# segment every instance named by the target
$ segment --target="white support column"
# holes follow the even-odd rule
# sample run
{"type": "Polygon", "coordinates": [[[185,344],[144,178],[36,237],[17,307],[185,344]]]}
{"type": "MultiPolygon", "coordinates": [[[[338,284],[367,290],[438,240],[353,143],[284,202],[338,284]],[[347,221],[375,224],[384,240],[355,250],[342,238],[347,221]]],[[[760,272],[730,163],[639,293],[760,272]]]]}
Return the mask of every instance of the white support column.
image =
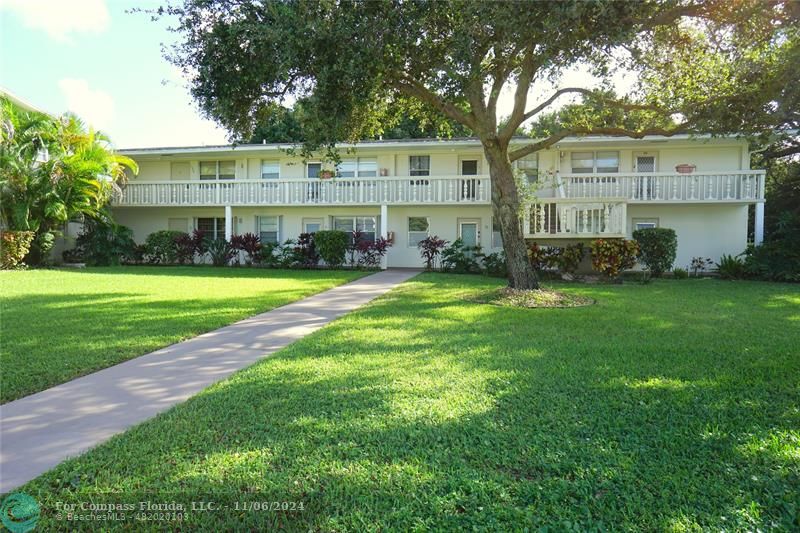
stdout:
{"type": "Polygon", "coordinates": [[[765,203],[762,201],[760,201],[755,204],[754,231],[754,243],[758,245],[762,244],[764,239],[764,215],[765,203]]]}
{"type": "Polygon", "coordinates": [[[232,206],[226,204],[225,209],[225,240],[230,241],[232,237],[233,222],[232,217],[232,206]]]}
{"type": "MultiPolygon", "coordinates": [[[[380,234],[383,239],[388,239],[388,205],[382,203],[380,213],[380,234]]],[[[386,270],[387,266],[387,256],[385,255],[381,260],[381,268],[386,270]]]]}

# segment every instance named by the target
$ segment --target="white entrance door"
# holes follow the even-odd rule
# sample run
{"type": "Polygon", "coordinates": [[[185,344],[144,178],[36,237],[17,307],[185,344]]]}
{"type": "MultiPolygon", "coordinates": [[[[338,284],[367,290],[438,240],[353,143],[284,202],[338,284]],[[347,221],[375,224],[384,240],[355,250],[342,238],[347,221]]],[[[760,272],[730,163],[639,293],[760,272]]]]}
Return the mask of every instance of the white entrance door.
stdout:
{"type": "MultiPolygon", "coordinates": [[[[637,177],[635,194],[637,199],[648,200],[655,198],[655,181],[653,177],[637,177]]],[[[635,170],[637,174],[644,173],[654,173],[656,170],[656,156],[653,154],[635,154],[635,170]]]]}

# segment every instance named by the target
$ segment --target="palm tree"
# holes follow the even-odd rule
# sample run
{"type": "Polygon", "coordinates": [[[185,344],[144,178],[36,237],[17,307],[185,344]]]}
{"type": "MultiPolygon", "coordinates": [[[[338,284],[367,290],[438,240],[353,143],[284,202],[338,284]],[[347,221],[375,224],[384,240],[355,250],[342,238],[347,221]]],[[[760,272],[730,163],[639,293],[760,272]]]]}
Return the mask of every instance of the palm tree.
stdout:
{"type": "Polygon", "coordinates": [[[138,173],[138,167],[132,159],[114,153],[108,136],[87,127],[77,116],[68,113],[59,118],[22,110],[3,97],[0,101],[2,116],[2,131],[0,139],[0,206],[3,227],[11,230],[35,232],[36,236],[26,262],[36,264],[45,259],[54,241],[55,235],[68,221],[86,217],[101,218],[115,188],[126,181],[128,171],[138,173]]]}

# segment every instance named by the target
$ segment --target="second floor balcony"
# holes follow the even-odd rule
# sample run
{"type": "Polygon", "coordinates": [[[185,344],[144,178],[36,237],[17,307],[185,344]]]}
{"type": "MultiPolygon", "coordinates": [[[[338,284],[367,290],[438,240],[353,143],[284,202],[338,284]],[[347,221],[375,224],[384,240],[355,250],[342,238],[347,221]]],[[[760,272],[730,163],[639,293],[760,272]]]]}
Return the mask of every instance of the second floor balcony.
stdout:
{"type": "MultiPolygon", "coordinates": [[[[446,205],[491,204],[491,181],[488,175],[476,176],[397,176],[362,178],[304,179],[289,179],[157,181],[130,181],[114,199],[114,206],[271,206],[446,205]]],[[[765,172],[758,170],[684,174],[672,173],[562,174],[549,178],[535,193],[542,198],[573,199],[577,200],[612,199],[628,203],[749,203],[763,201],[765,172]]]]}

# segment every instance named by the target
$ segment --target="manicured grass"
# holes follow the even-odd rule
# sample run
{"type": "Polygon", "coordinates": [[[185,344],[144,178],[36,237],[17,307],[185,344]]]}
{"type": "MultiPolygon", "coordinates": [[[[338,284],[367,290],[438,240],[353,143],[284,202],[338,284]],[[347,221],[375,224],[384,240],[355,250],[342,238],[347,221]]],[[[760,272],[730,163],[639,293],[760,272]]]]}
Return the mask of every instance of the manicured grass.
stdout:
{"type": "Polygon", "coordinates": [[[291,271],[252,269],[217,269],[209,267],[122,267],[73,270],[37,270],[0,272],[0,370],[0,401],[7,402],[171,344],[360,277],[365,273],[338,271],[291,271]]]}
{"type": "Polygon", "coordinates": [[[225,530],[282,527],[293,530],[534,530],[544,525],[556,530],[741,530],[798,528],[800,483],[800,286],[690,279],[618,286],[557,285],[560,290],[595,298],[596,305],[565,309],[521,309],[469,303],[462,297],[498,283],[480,277],[425,275],[171,410],[22,487],[43,505],[42,528],[67,527],[54,519],[56,502],[212,501],[232,507],[214,512],[189,512],[185,529],[225,530]],[[303,512],[235,511],[236,501],[302,501],[303,512]]]}

